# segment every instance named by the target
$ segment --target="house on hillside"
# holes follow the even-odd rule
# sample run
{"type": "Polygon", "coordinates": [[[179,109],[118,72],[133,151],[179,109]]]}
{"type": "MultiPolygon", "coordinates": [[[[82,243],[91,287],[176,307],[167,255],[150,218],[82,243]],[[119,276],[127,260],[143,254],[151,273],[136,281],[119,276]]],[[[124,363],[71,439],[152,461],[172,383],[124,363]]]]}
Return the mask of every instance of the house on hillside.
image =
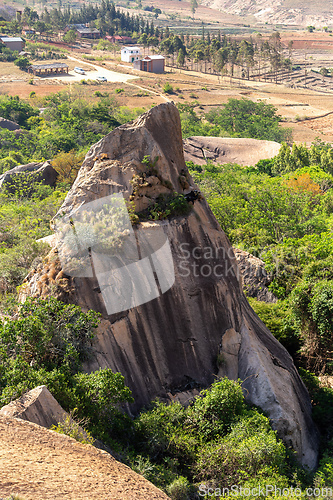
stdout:
{"type": "Polygon", "coordinates": [[[133,39],[127,36],[114,35],[114,36],[107,35],[106,37],[105,35],[105,39],[109,41],[110,43],[122,45],[123,44],[133,43],[133,39]]]}
{"type": "Polygon", "coordinates": [[[124,46],[121,50],[121,61],[126,62],[134,63],[134,61],[137,61],[141,56],[141,51],[140,47],[136,46],[124,46]]]}
{"type": "Polygon", "coordinates": [[[149,55],[151,56],[147,56],[140,60],[134,61],[133,64],[134,69],[154,73],[164,73],[165,63],[165,59],[163,56],[159,55],[149,55]]]}
{"type": "Polygon", "coordinates": [[[80,38],[97,39],[101,38],[101,35],[99,30],[95,28],[84,28],[80,29],[75,30],[80,38]]]}
{"type": "Polygon", "coordinates": [[[2,36],[0,39],[5,46],[11,50],[20,52],[23,50],[24,46],[24,41],[19,37],[14,37],[2,36]]]}
{"type": "Polygon", "coordinates": [[[90,28],[84,24],[69,24],[71,25],[67,25],[65,29],[65,33],[70,30],[74,30],[79,38],[97,39],[101,38],[101,36],[100,31],[96,28],[90,28]]]}

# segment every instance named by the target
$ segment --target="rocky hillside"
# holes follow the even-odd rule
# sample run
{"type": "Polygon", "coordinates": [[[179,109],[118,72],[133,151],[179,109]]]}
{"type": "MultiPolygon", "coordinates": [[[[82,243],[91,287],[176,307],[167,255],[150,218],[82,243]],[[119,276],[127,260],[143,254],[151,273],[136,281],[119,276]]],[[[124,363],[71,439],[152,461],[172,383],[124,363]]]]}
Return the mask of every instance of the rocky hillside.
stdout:
{"type": "Polygon", "coordinates": [[[304,26],[313,25],[317,27],[324,26],[330,24],[332,6],[331,2],[323,2],[322,0],[315,2],[302,2],[298,0],[279,0],[273,4],[267,0],[203,0],[201,4],[230,13],[242,16],[254,16],[258,22],[273,24],[299,25],[304,26]]]}
{"type": "Polygon", "coordinates": [[[314,467],[317,461],[318,439],[311,417],[310,399],[288,353],[271,334],[250,307],[243,293],[236,259],[230,243],[218,224],[207,203],[196,190],[184,161],[179,112],[171,102],[153,108],[133,122],[117,128],[91,148],[84,161],[77,178],[54,222],[58,241],[47,262],[37,266],[26,280],[25,295],[45,296],[58,293],[63,299],[100,312],[102,319],[95,340],[93,358],[84,366],[88,372],[106,366],[123,374],[135,400],[132,413],[156,397],[167,400],[177,394],[209,386],[215,379],[216,375],[242,379],[244,391],[249,401],[263,409],[269,416],[273,425],[287,445],[293,446],[303,464],[314,467]],[[125,202],[131,215],[132,225],[128,218],[125,202]]]}

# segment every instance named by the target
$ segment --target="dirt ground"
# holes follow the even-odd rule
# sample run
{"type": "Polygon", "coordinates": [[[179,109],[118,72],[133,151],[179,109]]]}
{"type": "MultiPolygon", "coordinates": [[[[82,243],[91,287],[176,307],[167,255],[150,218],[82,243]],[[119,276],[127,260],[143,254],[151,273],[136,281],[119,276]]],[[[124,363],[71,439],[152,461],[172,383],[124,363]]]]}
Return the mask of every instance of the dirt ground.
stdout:
{"type": "Polygon", "coordinates": [[[123,464],[117,461],[110,455],[92,446],[79,443],[73,439],[49,430],[32,423],[18,419],[6,417],[0,417],[0,497],[6,498],[12,494],[17,495],[23,500],[168,500],[167,496],[145,479],[123,464]]]}
{"type": "MultiPolygon", "coordinates": [[[[196,112],[202,115],[213,107],[225,104],[229,98],[247,98],[257,101],[261,100],[275,106],[282,119],[282,126],[292,128],[294,142],[310,144],[318,137],[327,142],[333,142],[333,111],[333,92],[320,92],[303,88],[291,88],[286,85],[260,81],[233,79],[227,76],[222,79],[214,75],[176,69],[167,67],[165,74],[155,75],[136,71],[129,65],[119,62],[116,57],[112,60],[86,62],[76,52],[67,60],[71,71],[76,64],[87,69],[86,79],[92,79],[91,74],[107,74],[109,78],[106,84],[91,81],[89,85],[80,85],[80,93],[86,97],[92,96],[96,90],[109,93],[115,97],[119,105],[147,109],[168,99],[177,103],[194,103],[196,112]],[[170,84],[174,91],[170,95],[162,91],[166,83],[170,84]],[[119,75],[118,81],[111,81],[114,74],[119,75]]],[[[34,78],[33,85],[29,84],[30,77],[10,63],[3,63],[0,68],[0,92],[27,98],[32,90],[36,92],[37,97],[41,97],[79,83],[79,82],[68,83],[56,78],[34,78]]],[[[333,39],[329,34],[325,33],[313,40],[325,41],[326,56],[331,58],[333,68],[333,50],[327,48],[333,39]]],[[[293,39],[303,39],[304,33],[290,34],[285,40],[293,39]]],[[[313,58],[319,49],[313,49],[311,53],[313,58]]],[[[93,51],[98,56],[104,52],[93,51]]]]}

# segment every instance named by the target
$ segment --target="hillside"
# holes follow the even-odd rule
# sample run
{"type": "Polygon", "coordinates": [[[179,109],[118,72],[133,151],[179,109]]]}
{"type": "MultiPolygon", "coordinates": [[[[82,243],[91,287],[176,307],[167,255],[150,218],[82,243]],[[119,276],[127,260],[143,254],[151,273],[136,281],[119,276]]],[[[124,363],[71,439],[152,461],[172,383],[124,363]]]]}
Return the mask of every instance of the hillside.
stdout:
{"type": "Polygon", "coordinates": [[[330,23],[332,6],[332,2],[325,2],[322,0],[318,0],[315,2],[302,2],[299,0],[279,0],[273,4],[267,0],[203,0],[201,4],[217,9],[225,11],[229,14],[244,16],[252,15],[256,17],[257,21],[272,24],[300,25],[305,26],[311,25],[318,26],[324,26],[330,23]]]}

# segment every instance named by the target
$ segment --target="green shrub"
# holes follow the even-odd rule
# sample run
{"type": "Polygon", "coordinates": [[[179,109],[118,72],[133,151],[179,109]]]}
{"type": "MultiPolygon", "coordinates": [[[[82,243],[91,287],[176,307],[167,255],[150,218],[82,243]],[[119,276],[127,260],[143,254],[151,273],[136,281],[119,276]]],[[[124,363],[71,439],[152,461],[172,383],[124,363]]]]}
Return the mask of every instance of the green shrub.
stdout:
{"type": "Polygon", "coordinates": [[[171,484],[167,486],[166,491],[169,496],[172,500],[187,500],[192,497],[190,497],[190,496],[193,491],[193,487],[185,477],[181,476],[180,476],[171,483],[171,484]]]}
{"type": "Polygon", "coordinates": [[[142,212],[138,213],[139,219],[144,220],[148,219],[153,220],[160,220],[178,216],[183,215],[187,215],[191,211],[191,207],[183,194],[179,194],[175,192],[172,194],[163,194],[159,195],[155,203],[142,212]]]}
{"type": "Polygon", "coordinates": [[[259,317],[275,337],[288,351],[295,359],[298,352],[301,347],[302,343],[296,328],[291,319],[291,314],[289,302],[281,300],[276,303],[268,303],[257,300],[253,298],[248,298],[249,303],[259,317]]]}
{"type": "Polygon", "coordinates": [[[88,444],[93,445],[95,440],[92,436],[89,431],[84,428],[86,424],[86,420],[82,419],[78,421],[75,418],[76,408],[74,408],[69,415],[65,416],[65,418],[56,425],[52,425],[51,429],[58,433],[66,435],[84,444],[88,444]]]}
{"type": "Polygon", "coordinates": [[[0,328],[0,351],[2,359],[5,360],[19,356],[25,361],[39,367],[44,367],[49,370],[66,366],[74,373],[78,370],[82,361],[88,358],[91,347],[91,340],[94,335],[94,330],[98,324],[99,314],[93,311],[83,313],[79,307],[74,305],[66,305],[52,297],[47,300],[28,298],[20,308],[16,320],[3,323],[0,328]]]}
{"type": "Polygon", "coordinates": [[[263,472],[266,467],[270,474],[273,469],[277,472],[282,472],[286,457],[286,452],[283,443],[277,439],[275,432],[271,429],[268,418],[260,414],[251,411],[245,416],[241,418],[239,422],[232,426],[231,432],[219,442],[214,441],[201,448],[195,468],[197,480],[204,481],[209,481],[217,486],[222,484],[228,487],[248,479],[256,477],[259,471],[263,472]]]}
{"type": "Polygon", "coordinates": [[[231,426],[239,417],[246,410],[246,406],[240,384],[226,378],[221,379],[221,380],[214,382],[210,388],[202,391],[188,410],[187,415],[192,427],[201,437],[205,441],[217,438],[224,435],[230,431],[231,426]]]}
{"type": "Polygon", "coordinates": [[[174,90],[172,86],[167,82],[163,87],[163,92],[169,94],[173,94],[174,92],[174,90]]]}
{"type": "MultiPolygon", "coordinates": [[[[163,455],[169,455],[173,456],[176,451],[177,447],[175,440],[179,441],[179,434],[177,431],[184,426],[186,417],[186,409],[179,403],[174,403],[170,405],[155,401],[150,411],[142,412],[135,422],[135,426],[138,440],[142,445],[143,450],[156,460],[160,459],[163,455]]],[[[178,450],[184,456],[193,453],[190,443],[186,450],[183,442],[182,449],[178,450]]]]}

